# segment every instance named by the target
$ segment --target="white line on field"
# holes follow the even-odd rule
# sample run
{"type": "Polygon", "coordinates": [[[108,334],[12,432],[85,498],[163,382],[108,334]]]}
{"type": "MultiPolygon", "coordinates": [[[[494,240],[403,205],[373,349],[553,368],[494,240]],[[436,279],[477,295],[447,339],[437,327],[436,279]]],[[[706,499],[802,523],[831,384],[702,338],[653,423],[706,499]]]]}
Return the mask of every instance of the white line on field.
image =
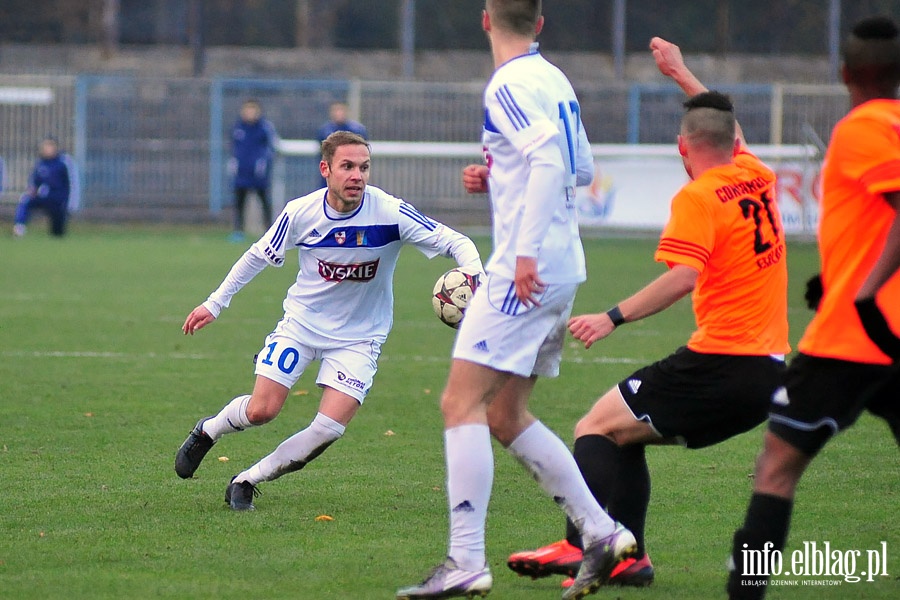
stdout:
{"type": "Polygon", "coordinates": [[[55,358],[124,358],[128,359],[135,358],[144,358],[151,359],[155,358],[174,359],[205,360],[212,357],[200,354],[180,353],[152,353],[136,354],[113,352],[77,351],[3,351],[0,356],[7,357],[55,358]]]}
{"type": "Polygon", "coordinates": [[[564,358],[562,362],[569,362],[577,364],[646,364],[650,362],[644,359],[640,359],[623,357],[605,357],[607,356],[591,357],[587,358],[578,356],[580,357],[564,358]]]}
{"type": "MultiPolygon", "coordinates": [[[[116,359],[154,359],[158,358],[167,359],[208,360],[214,358],[210,355],[187,353],[156,353],[152,352],[140,354],[116,352],[77,351],[2,351],[0,356],[15,358],[85,358],[116,359]]],[[[588,358],[579,356],[568,358],[564,357],[563,362],[577,364],[643,364],[649,362],[643,359],[620,357],[597,356],[588,358]]],[[[380,357],[379,361],[401,362],[450,363],[450,355],[439,356],[384,354],[380,357]]]]}
{"type": "MultiPolygon", "coordinates": [[[[600,356],[585,358],[587,357],[564,357],[562,362],[578,364],[643,364],[651,362],[643,359],[624,357],[612,357],[600,356]]],[[[427,362],[429,363],[442,362],[450,363],[451,359],[450,355],[442,356],[406,355],[388,354],[386,353],[379,358],[380,361],[388,360],[392,362],[427,362]]]]}

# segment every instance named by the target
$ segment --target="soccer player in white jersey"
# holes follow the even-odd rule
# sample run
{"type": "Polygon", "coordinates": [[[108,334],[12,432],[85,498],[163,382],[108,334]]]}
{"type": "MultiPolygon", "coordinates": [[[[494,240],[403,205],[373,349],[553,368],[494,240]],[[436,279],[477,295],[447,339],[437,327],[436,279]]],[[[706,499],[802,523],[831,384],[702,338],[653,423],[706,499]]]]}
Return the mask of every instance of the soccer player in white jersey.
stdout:
{"type": "Polygon", "coordinates": [[[487,278],[473,298],[455,342],[451,372],[440,402],[444,418],[450,527],[449,556],[418,585],[398,590],[397,599],[441,598],[487,594],[493,583],[486,561],[484,528],[493,475],[491,434],[518,459],[580,529],[586,552],[575,584],[564,592],[563,598],[581,598],[605,583],[617,561],[636,550],[633,534],[610,519],[590,493],[567,446],[528,411],[528,399],[538,376],[557,376],[565,333],[577,286],[586,279],[585,264],[575,213],[575,186],[590,183],[594,164],[579,113],[579,103],[566,76],[539,54],[535,39],[543,24],[539,0],[487,0],[481,21],[491,45],[496,70],[486,88],[483,140],[487,165],[466,166],[462,179],[468,192],[491,192],[495,248],[487,266],[487,278]]]}
{"type": "Polygon", "coordinates": [[[190,335],[213,321],[236,293],[268,265],[282,267],[287,249],[298,248],[300,270],[283,303],[284,317],[266,339],[256,361],[256,380],[252,394],[235,397],[215,416],[200,419],[175,456],[175,471],[181,478],[191,478],[210,448],[224,435],[267,423],[277,417],[292,387],[312,361],[321,361],[316,383],[324,389],[317,414],[308,427],[285,440],[271,454],[233,478],[226,488],[226,501],[234,510],[252,510],[258,484],[301,469],[339,439],[369,392],[377,367],[377,360],[393,321],[392,281],[401,245],[412,244],[428,257],[450,256],[467,272],[481,275],[483,268],[476,246],[465,236],[421,214],[412,205],[368,184],[370,169],[370,147],[362,137],[349,132],[335,132],[322,143],[321,175],[327,180],[326,188],[289,202],[272,227],[235,264],[221,285],[186,318],[182,332],[190,335]]]}

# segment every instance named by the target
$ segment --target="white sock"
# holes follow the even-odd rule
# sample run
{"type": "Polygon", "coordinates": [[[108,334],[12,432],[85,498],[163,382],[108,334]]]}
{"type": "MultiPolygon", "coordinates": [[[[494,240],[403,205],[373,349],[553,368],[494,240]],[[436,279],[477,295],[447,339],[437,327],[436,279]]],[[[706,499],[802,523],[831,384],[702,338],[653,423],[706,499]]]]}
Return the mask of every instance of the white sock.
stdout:
{"type": "Polygon", "coordinates": [[[232,400],[215,416],[205,421],[202,425],[202,430],[215,441],[219,439],[223,434],[238,432],[253,426],[247,417],[246,412],[251,396],[249,395],[243,395],[237,397],[232,400]]]}
{"type": "Polygon", "coordinates": [[[328,447],[342,436],[345,430],[345,426],[318,412],[316,416],[307,428],[297,433],[284,441],[270,454],[248,469],[236,476],[235,482],[246,481],[254,485],[264,481],[271,481],[288,473],[300,470],[325,451],[328,447]]]}
{"type": "Polygon", "coordinates": [[[516,458],[535,478],[542,487],[566,513],[582,534],[583,542],[586,546],[611,534],[615,528],[614,522],[599,505],[591,493],[580,472],[572,454],[559,437],[539,421],[526,428],[507,448],[516,458]]]}
{"type": "Polygon", "coordinates": [[[486,563],[485,550],[485,524],[488,504],[491,493],[494,465],[488,425],[472,424],[453,427],[445,431],[445,448],[447,468],[447,488],[450,511],[450,541],[448,555],[455,560],[458,567],[465,570],[476,571],[483,569],[486,563]]]}

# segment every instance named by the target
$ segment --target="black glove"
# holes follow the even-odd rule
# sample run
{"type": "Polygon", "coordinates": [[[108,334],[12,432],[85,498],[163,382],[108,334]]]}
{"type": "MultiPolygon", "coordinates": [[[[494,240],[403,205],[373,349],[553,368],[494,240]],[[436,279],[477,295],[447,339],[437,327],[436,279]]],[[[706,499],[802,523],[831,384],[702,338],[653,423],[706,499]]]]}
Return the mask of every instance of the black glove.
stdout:
{"type": "Polygon", "coordinates": [[[804,295],[808,308],[813,310],[817,310],[824,293],[824,290],[820,274],[816,274],[806,281],[806,291],[804,295]]]}
{"type": "Polygon", "coordinates": [[[896,361],[900,358],[900,338],[892,331],[883,314],[878,307],[874,297],[855,301],[854,304],[864,329],[869,338],[876,344],[880,350],[896,361]]]}

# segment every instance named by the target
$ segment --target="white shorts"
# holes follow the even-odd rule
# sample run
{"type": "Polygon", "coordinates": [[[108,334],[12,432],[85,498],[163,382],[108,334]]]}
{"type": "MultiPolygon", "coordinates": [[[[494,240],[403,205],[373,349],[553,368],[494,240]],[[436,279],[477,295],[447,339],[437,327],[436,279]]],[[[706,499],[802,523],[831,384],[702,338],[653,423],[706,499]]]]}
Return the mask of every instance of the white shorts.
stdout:
{"type": "Polygon", "coordinates": [[[545,377],[556,377],[559,373],[563,344],[578,284],[549,284],[538,299],[541,305],[525,308],[516,297],[514,283],[506,278],[489,275],[474,295],[467,309],[453,348],[453,357],[524,377],[535,375],[545,377]]]}
{"type": "Polygon", "coordinates": [[[377,360],[380,354],[381,344],[375,341],[352,342],[335,340],[314,333],[292,318],[284,317],[267,337],[264,346],[257,356],[255,373],[290,388],[294,385],[313,360],[321,360],[321,365],[315,382],[321,387],[331,387],[354,398],[361,404],[371,387],[377,368],[377,360]]]}

